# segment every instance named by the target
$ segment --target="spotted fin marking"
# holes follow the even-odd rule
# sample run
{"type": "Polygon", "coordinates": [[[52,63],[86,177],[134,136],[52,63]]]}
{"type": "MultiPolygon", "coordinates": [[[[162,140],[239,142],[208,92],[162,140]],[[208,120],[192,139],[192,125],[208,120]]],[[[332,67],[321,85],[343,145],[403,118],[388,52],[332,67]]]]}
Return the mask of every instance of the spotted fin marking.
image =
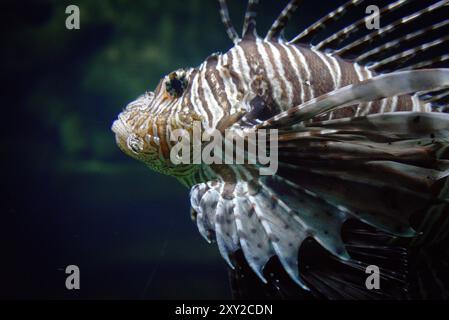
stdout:
{"type": "MultiPolygon", "coordinates": [[[[336,55],[342,57],[356,50],[362,51],[355,58],[360,64],[369,63],[371,69],[379,72],[401,70],[400,68],[417,55],[426,52],[428,56],[426,61],[419,62],[405,67],[409,70],[430,66],[447,60],[445,55],[438,57],[429,56],[428,52],[447,42],[447,37],[442,37],[435,40],[398,53],[391,51],[404,43],[417,38],[426,33],[435,31],[447,25],[447,20],[435,23],[409,34],[397,37],[384,44],[380,44],[375,48],[371,48],[367,45],[394,32],[399,27],[404,27],[418,21],[422,21],[422,18],[432,13],[439,12],[448,7],[449,1],[442,0],[416,11],[364,36],[360,36],[346,44],[343,47],[339,46],[343,41],[349,38],[364,27],[365,23],[365,16],[328,37],[312,47],[317,50],[326,50],[332,55],[336,55]],[[392,56],[381,61],[379,56],[392,56]]],[[[346,13],[348,9],[359,5],[364,1],[349,1],[318,21],[299,35],[289,42],[289,44],[310,43],[312,37],[325,28],[329,22],[337,20],[346,13]]],[[[410,3],[406,0],[398,0],[387,5],[380,10],[380,14],[384,17],[390,15],[404,6],[410,3]]]]}
{"type": "Polygon", "coordinates": [[[239,299],[279,298],[286,299],[307,299],[311,297],[322,299],[337,300],[346,299],[400,299],[406,296],[407,285],[406,280],[408,264],[408,251],[399,246],[390,245],[394,237],[354,220],[348,220],[344,225],[341,231],[345,244],[353,260],[344,261],[337,258],[320,246],[317,242],[309,237],[300,248],[299,258],[301,262],[300,273],[301,277],[310,287],[311,291],[305,291],[294,285],[284,271],[278,259],[271,259],[264,270],[269,281],[266,285],[256,280],[252,271],[247,264],[243,255],[238,251],[234,258],[240,267],[230,271],[232,289],[234,298],[239,299]],[[365,286],[366,275],[365,271],[368,265],[375,265],[379,267],[382,286],[380,290],[367,290],[365,286]]]}
{"type": "Polygon", "coordinates": [[[401,66],[407,61],[414,57],[418,54],[429,50],[444,43],[449,41],[449,36],[445,36],[438,39],[428,42],[405,51],[382,60],[374,63],[368,67],[371,70],[379,71],[385,69],[386,66],[393,64],[395,64],[395,69],[397,66],[401,66]]]}
{"type": "Polygon", "coordinates": [[[444,62],[449,60],[449,54],[445,54],[431,59],[426,60],[407,66],[400,69],[397,70],[399,71],[405,71],[430,67],[444,62]]]}
{"type": "Polygon", "coordinates": [[[222,194],[217,197],[216,192],[223,189],[224,182],[218,187],[211,189],[205,184],[198,184],[193,187],[191,193],[191,205],[197,212],[197,224],[201,234],[207,239],[211,239],[210,234],[214,234],[221,254],[232,268],[233,264],[231,257],[237,250],[241,249],[249,265],[262,281],[267,282],[262,270],[271,257],[276,255],[291,279],[304,289],[309,289],[299,275],[299,262],[297,258],[298,251],[304,240],[308,237],[315,238],[326,250],[347,261],[349,257],[340,238],[340,227],[347,215],[334,213],[336,209],[328,204],[313,204],[318,200],[303,194],[303,198],[310,198],[306,204],[299,206],[299,202],[285,202],[277,198],[280,194],[261,182],[253,181],[249,183],[244,181],[238,181],[231,197],[228,193],[225,198],[222,194]],[[320,212],[327,206],[329,213],[320,212]]]}
{"type": "MultiPolygon", "coordinates": [[[[447,179],[449,175],[449,165],[445,157],[449,139],[449,115],[436,113],[397,112],[393,113],[368,115],[363,117],[331,120],[315,123],[307,123],[296,129],[280,135],[279,153],[280,169],[277,174],[249,182],[238,181],[232,196],[234,206],[227,205],[225,210],[220,208],[219,201],[208,207],[215,217],[233,212],[236,230],[223,237],[222,218],[215,218],[215,231],[221,238],[220,251],[225,259],[241,248],[250,266],[261,279],[267,281],[262,271],[268,260],[275,254],[291,278],[303,288],[309,287],[300,274],[301,260],[296,261],[296,254],[306,238],[313,238],[333,256],[353,268],[361,268],[360,264],[349,256],[347,249],[341,238],[341,226],[349,218],[358,220],[389,234],[402,237],[414,237],[418,235],[410,226],[410,216],[428,207],[429,203],[437,204],[448,200],[439,198],[435,190],[441,180],[447,179]],[[289,147],[297,152],[288,152],[289,147]]],[[[318,281],[319,277],[315,274],[311,281],[318,281]]],[[[192,202],[192,206],[199,202],[196,197],[192,202]]],[[[363,256],[363,249],[357,251],[363,256]]],[[[193,188],[204,188],[199,185],[193,188]]]]}
{"type": "Polygon", "coordinates": [[[245,196],[238,194],[234,200],[236,209],[235,214],[236,224],[243,253],[247,262],[251,268],[264,283],[268,283],[263,273],[263,269],[271,257],[275,255],[275,254],[268,237],[263,228],[255,212],[254,208],[245,196]]]}
{"type": "Polygon", "coordinates": [[[215,212],[215,231],[217,244],[220,252],[222,256],[227,262],[232,269],[234,266],[230,259],[230,255],[236,251],[240,248],[235,219],[234,210],[234,205],[232,200],[224,198],[225,197],[221,196],[217,204],[215,212]]]}

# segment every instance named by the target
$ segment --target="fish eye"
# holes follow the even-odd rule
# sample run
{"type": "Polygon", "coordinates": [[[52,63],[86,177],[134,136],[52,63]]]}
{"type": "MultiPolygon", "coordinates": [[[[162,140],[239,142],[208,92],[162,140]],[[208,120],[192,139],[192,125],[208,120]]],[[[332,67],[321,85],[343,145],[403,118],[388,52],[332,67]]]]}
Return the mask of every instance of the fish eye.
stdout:
{"type": "Polygon", "coordinates": [[[133,134],[132,134],[128,136],[127,140],[127,144],[128,148],[132,150],[133,152],[137,154],[141,152],[143,149],[143,141],[137,135],[133,134]]]}
{"type": "Polygon", "coordinates": [[[180,97],[183,93],[187,86],[187,80],[185,74],[185,72],[181,71],[177,71],[179,72],[173,72],[169,74],[168,79],[165,83],[165,86],[166,90],[171,97],[176,98],[180,97]]]}

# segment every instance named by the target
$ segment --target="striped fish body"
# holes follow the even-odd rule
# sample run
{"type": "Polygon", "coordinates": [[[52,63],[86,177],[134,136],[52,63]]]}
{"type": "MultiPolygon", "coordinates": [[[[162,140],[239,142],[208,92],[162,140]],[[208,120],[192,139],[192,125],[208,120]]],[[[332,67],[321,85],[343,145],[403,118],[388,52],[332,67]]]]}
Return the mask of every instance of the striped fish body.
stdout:
{"type": "MultiPolygon", "coordinates": [[[[272,116],[276,114],[333,91],[346,86],[359,83],[377,75],[367,68],[334,56],[313,49],[284,42],[277,42],[262,40],[256,41],[242,41],[218,59],[219,63],[211,63],[215,69],[221,69],[224,74],[232,74],[232,78],[227,80],[221,79],[222,83],[229,87],[227,97],[232,96],[231,92],[238,92],[237,101],[242,101],[242,98],[250,92],[254,96],[262,97],[265,105],[269,110],[265,116],[272,116]]],[[[427,112],[431,111],[430,106],[422,102],[416,97],[409,95],[403,95],[388,98],[373,102],[346,107],[317,117],[315,121],[367,115],[378,113],[401,111],[416,111],[427,112]]],[[[217,85],[215,89],[212,85],[211,90],[215,92],[221,90],[217,85]]],[[[222,117],[227,113],[223,112],[222,117]]]]}
{"type": "MultiPolygon", "coordinates": [[[[113,124],[117,144],[127,154],[159,172],[173,176],[189,188],[194,220],[202,236],[209,242],[216,242],[220,253],[233,271],[234,283],[257,277],[260,281],[243,285],[254,288],[243,295],[238,289],[235,296],[249,298],[262,292],[271,297],[302,297],[306,294],[322,298],[403,298],[448,297],[447,263],[449,254],[449,116],[448,111],[449,85],[449,69],[439,68],[421,69],[435,66],[449,60],[449,54],[427,57],[417,62],[406,63],[421,52],[430,50],[449,39],[444,37],[398,53],[389,52],[404,42],[449,25],[448,19],[364,51],[354,60],[345,60],[345,54],[389,33],[398,26],[412,23],[422,16],[448,8],[449,1],[441,0],[342,46],[337,45],[364,26],[364,17],[314,46],[306,41],[351,8],[362,4],[365,0],[350,0],[289,41],[283,39],[282,32],[292,13],[299,5],[300,0],[291,0],[273,24],[265,38],[260,38],[255,31],[255,10],[258,0],[249,0],[241,39],[232,26],[224,0],[219,0],[222,19],[234,46],[227,53],[210,55],[199,67],[175,71],[162,78],[154,92],[148,92],[129,104],[113,124]],[[177,143],[171,137],[175,129],[183,129],[192,135],[197,121],[206,132],[215,128],[221,133],[228,129],[238,136],[245,132],[257,133],[267,129],[279,129],[275,152],[279,155],[279,169],[274,175],[259,175],[260,164],[174,164],[169,155],[177,143]],[[383,281],[382,290],[371,291],[365,286],[366,268],[372,265],[379,266],[383,281]],[[390,65],[390,72],[383,72],[390,65]]],[[[406,5],[408,1],[398,0],[380,9],[386,15],[406,5]]]]}

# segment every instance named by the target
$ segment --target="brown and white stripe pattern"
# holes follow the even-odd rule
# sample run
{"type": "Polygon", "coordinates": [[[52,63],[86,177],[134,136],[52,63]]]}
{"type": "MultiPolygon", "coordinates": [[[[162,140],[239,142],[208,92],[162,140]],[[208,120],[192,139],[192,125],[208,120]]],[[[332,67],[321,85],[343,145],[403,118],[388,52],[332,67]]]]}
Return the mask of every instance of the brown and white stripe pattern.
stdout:
{"type": "MultiPolygon", "coordinates": [[[[240,107],[239,103],[247,97],[253,97],[257,95],[266,95],[266,99],[277,105],[280,111],[287,110],[319,96],[333,91],[337,89],[369,79],[375,75],[371,70],[356,63],[350,63],[332,55],[323,53],[315,49],[310,49],[283,42],[275,42],[259,39],[255,41],[242,41],[228,52],[213,59],[209,59],[200,66],[198,75],[194,80],[191,93],[195,111],[206,116],[207,122],[205,126],[209,128],[214,128],[227,117],[237,112],[240,107]]],[[[326,115],[322,115],[316,120],[333,119],[351,116],[362,116],[374,113],[414,110],[420,102],[410,96],[388,98],[383,100],[364,103],[357,106],[349,106],[326,115]]],[[[244,103],[244,109],[249,111],[249,105],[244,103]]]]}
{"type": "MultiPolygon", "coordinates": [[[[188,125],[183,118],[184,113],[189,120],[190,113],[198,115],[205,129],[221,128],[230,116],[243,110],[250,111],[249,101],[257,95],[262,95],[267,101],[271,101],[276,105],[279,112],[287,110],[340,88],[372,78],[374,75],[372,71],[355,63],[350,63],[329,54],[323,53],[313,48],[309,49],[292,44],[257,39],[256,41],[242,41],[225,54],[211,56],[197,68],[189,70],[187,74],[189,87],[180,99],[170,99],[165,91],[163,79],[156,91],[151,104],[148,126],[148,133],[153,139],[153,144],[159,145],[166,157],[171,146],[170,133],[173,129],[188,125]]],[[[427,110],[416,96],[394,97],[378,101],[372,101],[353,106],[348,106],[320,116],[313,121],[320,121],[345,117],[364,116],[368,114],[410,110],[417,111],[427,110]]]]}
{"type": "MultiPolygon", "coordinates": [[[[238,36],[231,22],[225,0],[219,0],[220,12],[228,34],[236,45],[224,55],[213,55],[197,68],[191,69],[187,72],[188,87],[180,98],[169,98],[165,90],[165,77],[156,89],[152,102],[145,121],[134,115],[127,120],[133,126],[138,125],[140,131],[146,131],[153,146],[159,147],[166,156],[171,144],[169,137],[171,131],[176,128],[188,126],[192,118],[201,119],[204,129],[223,128],[231,124],[228,119],[242,111],[251,112],[251,103],[256,96],[262,96],[274,114],[296,108],[312,100],[331,93],[338,89],[359,83],[377,75],[373,72],[386,66],[447,41],[449,37],[444,37],[410,50],[399,53],[376,63],[367,68],[361,64],[346,61],[337,55],[338,49],[331,54],[319,50],[344,39],[359,28],[361,24],[361,19],[315,46],[301,46],[297,44],[315,34],[330,22],[339,18],[350,8],[360,5],[364,0],[352,0],[341,6],[316,23],[289,42],[283,41],[280,36],[287,22],[299,4],[300,0],[291,0],[273,24],[265,39],[259,38],[256,32],[256,8],[259,0],[249,0],[245,18],[242,37],[238,36]]],[[[423,105],[418,96],[394,96],[376,101],[369,101],[336,109],[327,114],[319,114],[313,121],[320,121],[380,113],[400,111],[429,111],[429,106],[423,105]]],[[[404,41],[420,36],[428,30],[433,30],[447,25],[449,20],[444,21],[406,36],[398,38],[361,55],[360,60],[367,58],[394,47],[404,41]]],[[[392,31],[397,25],[409,23],[419,16],[436,10],[449,4],[444,0],[399,20],[382,29],[370,34],[377,37],[392,31]]],[[[410,67],[421,67],[447,60],[448,54],[419,63],[410,67]]],[[[398,0],[383,8],[381,12],[392,12],[405,4],[404,0],[398,0]]],[[[363,37],[342,49],[348,50],[369,40],[363,37]]]]}

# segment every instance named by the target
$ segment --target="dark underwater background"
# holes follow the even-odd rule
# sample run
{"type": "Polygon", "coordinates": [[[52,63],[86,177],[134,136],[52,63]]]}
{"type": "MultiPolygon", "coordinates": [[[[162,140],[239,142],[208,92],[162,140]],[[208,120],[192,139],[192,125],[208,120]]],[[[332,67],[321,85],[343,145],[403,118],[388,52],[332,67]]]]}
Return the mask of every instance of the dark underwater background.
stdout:
{"type": "MultiPolygon", "coordinates": [[[[174,179],[151,171],[142,164],[122,154],[116,146],[110,127],[114,119],[126,104],[147,90],[153,90],[162,76],[180,67],[197,66],[211,53],[230,49],[231,45],[220,20],[217,0],[137,0],[15,1],[7,0],[0,3],[1,43],[1,159],[2,185],[0,235],[0,298],[53,299],[204,299],[231,298],[226,266],[215,245],[207,244],[191,221],[188,191],[174,179]],[[79,266],[81,274],[81,289],[68,291],[65,287],[65,267],[73,264],[79,266]],[[81,30],[67,30],[65,8],[71,4],[80,6],[81,30]]],[[[344,1],[304,1],[287,30],[287,35],[292,36],[344,1]]],[[[260,35],[265,32],[287,1],[263,0],[258,20],[260,35]]],[[[231,17],[240,31],[246,1],[230,0],[231,17]]]]}

